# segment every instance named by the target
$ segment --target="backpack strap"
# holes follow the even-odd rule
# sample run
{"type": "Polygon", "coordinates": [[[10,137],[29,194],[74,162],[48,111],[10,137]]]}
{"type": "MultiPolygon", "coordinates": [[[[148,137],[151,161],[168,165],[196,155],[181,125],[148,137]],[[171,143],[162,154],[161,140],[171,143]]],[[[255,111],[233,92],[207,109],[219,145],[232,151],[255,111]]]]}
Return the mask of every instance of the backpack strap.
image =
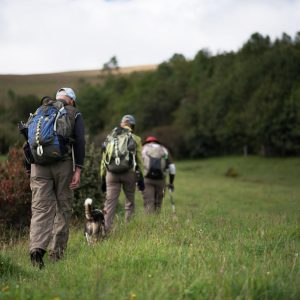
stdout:
{"type": "Polygon", "coordinates": [[[118,167],[120,164],[119,149],[119,143],[117,137],[114,137],[114,142],[115,148],[114,146],[115,152],[115,162],[118,167]]]}
{"type": "Polygon", "coordinates": [[[61,107],[58,112],[55,119],[54,126],[53,130],[56,132],[57,125],[57,121],[60,116],[62,112],[65,108],[66,107],[61,107]]]}
{"type": "Polygon", "coordinates": [[[76,116],[81,112],[77,109],[77,108],[71,105],[65,105],[64,107],[66,110],[71,122],[73,128],[75,125],[76,116]]]}
{"type": "Polygon", "coordinates": [[[40,137],[41,125],[43,118],[43,116],[41,116],[38,121],[37,126],[36,134],[35,137],[37,145],[37,154],[38,156],[42,156],[43,154],[43,148],[41,144],[40,146],[40,137]]]}
{"type": "Polygon", "coordinates": [[[109,164],[111,159],[112,153],[109,151],[111,146],[110,144],[110,140],[113,139],[116,134],[118,127],[117,127],[113,129],[110,134],[108,134],[104,143],[105,145],[105,150],[103,154],[103,159],[105,163],[106,168],[107,170],[107,165],[109,164]]]}
{"type": "MultiPolygon", "coordinates": [[[[136,155],[136,151],[137,153],[136,147],[133,152],[131,149],[130,153],[132,153],[133,163],[133,168],[135,171],[137,166],[136,155]]],[[[130,130],[128,134],[129,134],[131,138],[134,142],[136,145],[136,142],[133,136],[131,131],[130,130]]]]}

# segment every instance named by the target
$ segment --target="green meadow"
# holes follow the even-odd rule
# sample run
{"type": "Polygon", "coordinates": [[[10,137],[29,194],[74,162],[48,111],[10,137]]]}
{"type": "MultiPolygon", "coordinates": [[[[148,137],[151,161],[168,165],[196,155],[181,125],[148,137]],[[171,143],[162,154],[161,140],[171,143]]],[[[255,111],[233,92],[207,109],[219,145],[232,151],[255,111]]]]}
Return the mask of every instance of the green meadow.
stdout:
{"type": "Polygon", "coordinates": [[[50,264],[46,255],[45,260],[46,268],[42,270],[35,269],[29,264],[28,249],[28,238],[11,233],[12,239],[2,238],[0,256],[0,299],[132,299],[295,299],[300,299],[300,230],[299,226],[300,206],[300,158],[288,158],[284,159],[251,157],[228,157],[192,161],[178,162],[174,198],[176,205],[176,217],[172,216],[171,205],[167,194],[161,214],[157,216],[144,216],[141,195],[137,193],[135,218],[126,226],[123,221],[124,211],[120,208],[115,221],[115,230],[109,238],[90,248],[83,238],[83,222],[72,227],[67,254],[63,260],[55,264],[50,264]],[[229,168],[232,168],[231,176],[224,176],[229,168]]]}

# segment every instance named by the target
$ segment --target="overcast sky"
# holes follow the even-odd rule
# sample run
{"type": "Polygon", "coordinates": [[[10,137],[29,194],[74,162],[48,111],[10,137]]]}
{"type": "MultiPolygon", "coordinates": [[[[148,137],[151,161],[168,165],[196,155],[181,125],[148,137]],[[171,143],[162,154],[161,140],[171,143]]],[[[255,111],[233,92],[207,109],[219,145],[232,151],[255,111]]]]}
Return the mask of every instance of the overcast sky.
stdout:
{"type": "Polygon", "coordinates": [[[112,56],[116,56],[121,67],[151,64],[157,64],[169,59],[175,53],[180,53],[190,60],[200,49],[207,48],[214,54],[221,52],[239,49],[252,33],[258,32],[264,35],[268,35],[273,39],[281,36],[284,31],[293,37],[300,28],[300,0],[0,0],[0,74],[19,74],[42,73],[76,70],[100,69],[112,56]]]}

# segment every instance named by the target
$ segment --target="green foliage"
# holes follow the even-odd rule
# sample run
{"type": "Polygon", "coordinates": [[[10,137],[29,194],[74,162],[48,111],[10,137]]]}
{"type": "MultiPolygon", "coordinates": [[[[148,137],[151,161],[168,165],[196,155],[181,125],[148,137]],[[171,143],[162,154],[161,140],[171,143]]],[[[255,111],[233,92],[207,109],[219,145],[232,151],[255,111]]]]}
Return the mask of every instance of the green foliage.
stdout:
{"type": "Polygon", "coordinates": [[[79,188],[75,192],[75,198],[73,204],[73,212],[75,216],[80,217],[84,216],[84,210],[83,205],[86,198],[93,198],[93,206],[98,207],[98,208],[103,206],[103,199],[100,186],[100,166],[101,154],[100,149],[95,147],[94,144],[89,142],[89,139],[87,139],[86,150],[86,155],[83,169],[81,174],[81,183],[79,188]]]}
{"type": "Polygon", "coordinates": [[[82,105],[81,103],[79,108],[84,118],[85,124],[91,134],[97,134],[99,130],[103,130],[107,116],[105,113],[106,110],[107,100],[106,96],[103,94],[102,90],[96,87],[89,84],[83,84],[78,96],[79,99],[84,99],[82,105]]]}
{"type": "Polygon", "coordinates": [[[8,122],[0,122],[0,153],[7,153],[11,145],[14,145],[17,140],[18,140],[19,134],[17,124],[13,124],[8,122]]]}
{"type": "Polygon", "coordinates": [[[7,299],[183,299],[299,299],[300,293],[299,278],[300,274],[299,247],[299,204],[300,190],[299,186],[300,158],[286,159],[260,158],[256,157],[238,158],[231,157],[182,162],[177,163],[178,174],[174,196],[177,212],[177,221],[172,218],[169,198],[165,198],[161,215],[157,216],[145,216],[140,196],[137,197],[137,207],[135,219],[126,226],[123,222],[123,218],[116,218],[116,229],[110,237],[97,245],[89,247],[84,239],[81,228],[72,228],[67,254],[61,262],[52,265],[45,256],[46,269],[40,271],[32,268],[29,261],[26,239],[20,239],[9,245],[5,244],[0,251],[0,299],[7,299]],[[238,177],[226,177],[225,172],[231,167],[238,172],[238,177]]]}
{"type": "Polygon", "coordinates": [[[103,64],[102,72],[110,74],[113,71],[117,71],[119,69],[117,57],[115,56],[113,56],[109,61],[103,64]]]}
{"type": "MultiPolygon", "coordinates": [[[[134,114],[137,121],[136,130],[138,134],[144,137],[148,134],[161,134],[162,142],[168,145],[177,158],[191,158],[230,154],[240,154],[247,148],[249,154],[263,154],[269,156],[277,156],[300,155],[300,125],[300,95],[299,91],[300,73],[300,32],[293,38],[285,34],[273,41],[267,36],[263,36],[259,33],[254,33],[238,51],[213,55],[207,50],[201,49],[192,60],[187,60],[182,54],[175,54],[168,60],[160,64],[155,71],[124,74],[118,71],[118,63],[115,56],[106,64],[107,71],[98,75],[98,82],[81,79],[78,89],[79,108],[83,114],[87,130],[95,141],[101,141],[104,135],[117,125],[124,114],[134,114]]],[[[21,97],[10,91],[9,96],[11,101],[0,115],[4,128],[0,135],[0,151],[4,154],[14,137],[11,130],[5,130],[24,115],[34,101],[33,96],[21,97]]]]}
{"type": "Polygon", "coordinates": [[[39,99],[34,95],[30,95],[24,96],[16,95],[12,92],[10,92],[9,95],[10,98],[9,105],[7,112],[7,117],[11,122],[12,123],[17,123],[21,120],[27,120],[30,114],[30,113],[34,113],[34,112],[37,108],[39,105],[39,99]]]}
{"type": "Polygon", "coordinates": [[[36,109],[39,103],[37,96],[31,95],[23,96],[17,95],[11,90],[9,90],[8,93],[9,100],[6,106],[1,107],[0,122],[0,153],[4,154],[8,152],[8,149],[18,141],[19,133],[17,124],[22,120],[25,121],[28,119],[30,113],[33,113],[36,109]]]}
{"type": "MultiPolygon", "coordinates": [[[[86,86],[82,99],[82,107],[88,111],[87,118],[93,122],[87,121],[93,135],[102,130],[107,130],[116,125],[123,114],[134,114],[137,119],[137,131],[144,136],[152,132],[157,132],[157,128],[171,128],[183,139],[173,150],[177,157],[193,157],[241,153],[246,146],[250,153],[263,153],[267,155],[299,155],[299,105],[300,99],[298,90],[300,59],[299,34],[293,39],[286,34],[272,42],[268,36],[264,37],[258,33],[254,33],[237,53],[224,53],[213,56],[206,50],[200,50],[193,60],[189,61],[179,54],[175,54],[170,60],[160,64],[155,72],[134,74],[126,76],[117,74],[108,76],[98,87],[86,86]],[[94,93],[93,99],[96,103],[91,103],[89,94],[94,93]]],[[[175,139],[168,143],[174,145],[175,139]]]]}

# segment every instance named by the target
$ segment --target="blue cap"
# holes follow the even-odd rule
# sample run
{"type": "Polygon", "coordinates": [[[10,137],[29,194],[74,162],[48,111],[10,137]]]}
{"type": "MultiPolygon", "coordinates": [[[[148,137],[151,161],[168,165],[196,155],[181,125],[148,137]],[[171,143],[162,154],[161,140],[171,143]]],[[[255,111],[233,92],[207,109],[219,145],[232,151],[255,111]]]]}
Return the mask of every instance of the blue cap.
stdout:
{"type": "Polygon", "coordinates": [[[121,123],[125,122],[123,123],[127,122],[131,125],[135,125],[135,118],[131,115],[124,115],[122,118],[121,123]]]}
{"type": "Polygon", "coordinates": [[[62,87],[64,88],[60,88],[57,92],[56,97],[57,99],[60,95],[64,95],[67,96],[73,100],[75,101],[76,100],[76,96],[74,91],[73,90],[73,89],[66,87],[62,87]]]}

